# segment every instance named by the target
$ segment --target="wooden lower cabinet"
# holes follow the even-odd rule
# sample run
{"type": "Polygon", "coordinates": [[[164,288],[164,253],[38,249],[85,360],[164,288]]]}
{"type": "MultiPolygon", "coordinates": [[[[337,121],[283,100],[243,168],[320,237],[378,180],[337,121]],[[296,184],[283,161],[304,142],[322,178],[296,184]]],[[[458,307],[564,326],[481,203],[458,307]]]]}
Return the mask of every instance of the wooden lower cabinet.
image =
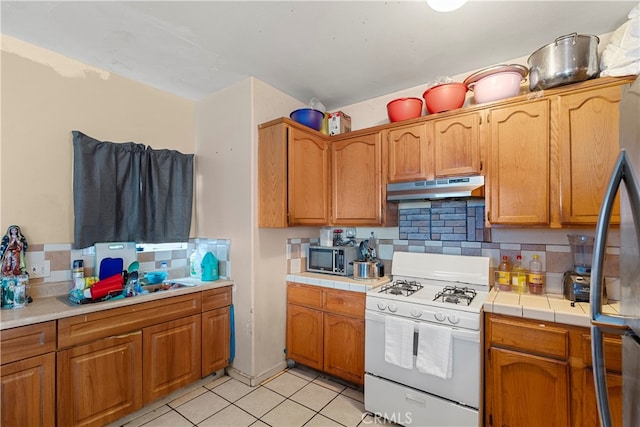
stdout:
{"type": "Polygon", "coordinates": [[[323,311],[292,304],[288,304],[287,309],[287,354],[288,358],[297,362],[321,371],[324,367],[323,336],[323,311]]]}
{"type": "Polygon", "coordinates": [[[569,373],[569,362],[556,360],[499,348],[491,349],[490,368],[492,373],[490,394],[493,408],[490,423],[496,426],[511,426],[524,425],[541,426],[545,425],[562,426],[569,426],[570,401],[568,385],[569,373]]]}
{"type": "Polygon", "coordinates": [[[299,363],[331,374],[357,384],[364,384],[364,310],[365,294],[361,293],[293,283],[288,283],[287,323],[287,357],[299,363]]]}
{"type": "MultiPolygon", "coordinates": [[[[590,336],[588,328],[494,314],[485,313],[484,330],[485,339],[484,421],[484,426],[570,426],[575,427],[590,426],[597,427],[599,424],[591,365],[590,336]]],[[[605,359],[611,412],[614,426],[622,426],[622,392],[621,361],[621,339],[615,336],[605,336],[605,359]]]]}
{"type": "Polygon", "coordinates": [[[156,325],[143,329],[143,357],[144,361],[143,372],[143,404],[149,403],[199,379],[201,372],[201,315],[194,315],[189,317],[156,325]]]}
{"type": "Polygon", "coordinates": [[[0,425],[5,426],[55,426],[55,352],[41,355],[2,365],[0,369],[1,386],[2,390],[1,396],[0,425]]]}
{"type": "Polygon", "coordinates": [[[2,350],[0,354],[0,377],[2,387],[0,413],[0,426],[101,426],[121,418],[170,393],[229,365],[231,325],[230,317],[232,286],[218,288],[84,314],[0,331],[2,350]]]}
{"type": "Polygon", "coordinates": [[[231,325],[232,295],[232,286],[224,287],[203,291],[202,296],[202,336],[201,345],[202,351],[201,376],[204,377],[228,366],[230,362],[231,352],[231,332],[233,325],[231,325]]]}
{"type": "Polygon", "coordinates": [[[355,383],[362,383],[364,379],[363,375],[364,371],[364,342],[365,328],[364,321],[359,319],[324,312],[324,371],[341,378],[343,378],[355,383]],[[351,343],[346,346],[345,343],[351,343]]]}
{"type": "Polygon", "coordinates": [[[55,425],[55,377],[56,321],[50,321],[31,325],[7,329],[0,332],[1,345],[0,358],[1,362],[0,373],[1,392],[0,397],[0,426],[50,426],[55,425]]]}
{"type": "Polygon", "coordinates": [[[201,377],[206,376],[229,365],[230,351],[230,307],[224,307],[217,309],[208,311],[202,313],[202,368],[201,377]]]}
{"type": "MultiPolygon", "coordinates": [[[[586,368],[583,373],[584,381],[583,393],[581,397],[582,409],[582,419],[581,425],[584,426],[600,427],[600,424],[595,393],[595,386],[592,369],[586,368]]],[[[623,426],[622,403],[623,399],[622,394],[622,375],[617,373],[607,373],[606,377],[611,417],[612,422],[614,426],[623,426]]]]}
{"type": "Polygon", "coordinates": [[[142,375],[143,369],[142,346],[142,332],[138,331],[122,336],[107,337],[88,344],[75,346],[57,353],[58,374],[57,379],[57,403],[58,413],[57,418],[59,426],[93,425],[98,426],[114,421],[142,407],[142,375]]]}

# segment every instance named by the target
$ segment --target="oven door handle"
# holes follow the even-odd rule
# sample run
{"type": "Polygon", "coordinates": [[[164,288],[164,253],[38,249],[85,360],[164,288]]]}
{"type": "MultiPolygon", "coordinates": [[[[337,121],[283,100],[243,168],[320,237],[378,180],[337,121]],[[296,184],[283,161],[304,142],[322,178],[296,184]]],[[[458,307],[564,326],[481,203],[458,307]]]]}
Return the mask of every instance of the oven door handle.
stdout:
{"type": "MultiPolygon", "coordinates": [[[[449,325],[440,325],[443,327],[447,327],[451,328],[453,338],[472,342],[476,343],[480,343],[480,331],[476,330],[469,330],[456,328],[449,325]]],[[[365,310],[365,327],[367,322],[378,322],[384,325],[385,317],[391,315],[368,310],[365,310]]],[[[418,330],[418,326],[421,321],[413,320],[414,326],[414,330],[417,334],[418,330]]],[[[440,324],[432,323],[438,325],[440,324]]]]}
{"type": "Polygon", "coordinates": [[[410,392],[405,392],[405,400],[411,401],[419,404],[424,407],[426,407],[426,399],[418,395],[416,395],[410,392]]]}

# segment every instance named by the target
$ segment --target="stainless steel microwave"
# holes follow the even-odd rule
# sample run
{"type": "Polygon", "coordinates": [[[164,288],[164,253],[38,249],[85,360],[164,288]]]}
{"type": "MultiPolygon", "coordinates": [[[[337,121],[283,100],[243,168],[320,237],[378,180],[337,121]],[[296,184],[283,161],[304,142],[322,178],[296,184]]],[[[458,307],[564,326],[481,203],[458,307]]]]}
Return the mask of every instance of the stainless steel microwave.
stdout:
{"type": "Polygon", "coordinates": [[[307,271],[312,272],[316,272],[344,276],[351,276],[353,273],[353,261],[357,260],[356,252],[356,248],[348,246],[337,247],[315,246],[309,246],[307,257],[307,271]]]}

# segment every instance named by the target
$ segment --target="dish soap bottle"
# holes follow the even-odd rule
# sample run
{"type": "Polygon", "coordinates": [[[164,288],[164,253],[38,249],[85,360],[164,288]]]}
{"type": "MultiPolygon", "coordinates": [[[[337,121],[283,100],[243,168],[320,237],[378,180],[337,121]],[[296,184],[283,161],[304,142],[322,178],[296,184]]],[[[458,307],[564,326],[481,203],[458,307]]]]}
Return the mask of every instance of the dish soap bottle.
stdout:
{"type": "Polygon", "coordinates": [[[508,256],[502,256],[502,261],[498,268],[497,277],[498,289],[502,291],[511,291],[511,266],[509,262],[508,256]]]}
{"type": "Polygon", "coordinates": [[[526,275],[526,271],[522,263],[522,259],[521,255],[517,255],[515,264],[512,270],[511,276],[512,284],[512,289],[516,292],[522,294],[526,292],[527,280],[526,275]]]}
{"type": "Polygon", "coordinates": [[[544,273],[542,270],[542,265],[538,255],[535,254],[530,262],[529,267],[529,281],[528,279],[529,289],[530,293],[535,294],[542,294],[543,292],[544,273]]]}

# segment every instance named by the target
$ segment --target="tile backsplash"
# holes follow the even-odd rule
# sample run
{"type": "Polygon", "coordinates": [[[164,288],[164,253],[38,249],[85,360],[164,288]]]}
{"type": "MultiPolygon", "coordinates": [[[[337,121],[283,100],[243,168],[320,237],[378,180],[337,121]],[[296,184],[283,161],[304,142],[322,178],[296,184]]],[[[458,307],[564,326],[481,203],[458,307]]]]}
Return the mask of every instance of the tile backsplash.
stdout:
{"type": "MultiPolygon", "coordinates": [[[[395,239],[378,239],[378,256],[385,265],[386,274],[391,274],[391,260],[395,251],[476,256],[485,256],[491,258],[491,268],[497,268],[503,256],[508,256],[513,263],[518,255],[522,256],[523,264],[527,267],[534,254],[538,254],[546,274],[546,292],[561,294],[563,274],[572,268],[573,261],[569,244],[563,245],[554,244],[500,243],[469,241],[424,240],[395,239]]],[[[287,240],[287,265],[289,274],[294,274],[306,271],[306,259],[307,249],[310,244],[316,245],[320,243],[318,238],[303,239],[297,238],[287,240]]],[[[604,268],[604,275],[610,278],[617,278],[619,274],[619,247],[607,247],[604,268]]]]}
{"type": "MultiPolygon", "coordinates": [[[[84,277],[95,275],[95,253],[93,247],[77,250],[72,248],[70,243],[59,244],[49,243],[29,245],[28,250],[25,254],[26,265],[45,262],[49,262],[50,276],[41,278],[30,278],[29,283],[31,294],[34,298],[48,296],[62,295],[68,292],[72,285],[72,266],[73,260],[82,259],[84,266],[84,277]]],[[[219,275],[223,278],[230,278],[231,268],[229,256],[230,240],[220,239],[206,239],[198,238],[189,241],[187,249],[146,252],[138,252],[137,257],[141,272],[159,270],[162,262],[166,262],[171,277],[184,277],[189,275],[189,257],[197,245],[206,245],[206,251],[212,252],[219,260],[219,275]]]]}

